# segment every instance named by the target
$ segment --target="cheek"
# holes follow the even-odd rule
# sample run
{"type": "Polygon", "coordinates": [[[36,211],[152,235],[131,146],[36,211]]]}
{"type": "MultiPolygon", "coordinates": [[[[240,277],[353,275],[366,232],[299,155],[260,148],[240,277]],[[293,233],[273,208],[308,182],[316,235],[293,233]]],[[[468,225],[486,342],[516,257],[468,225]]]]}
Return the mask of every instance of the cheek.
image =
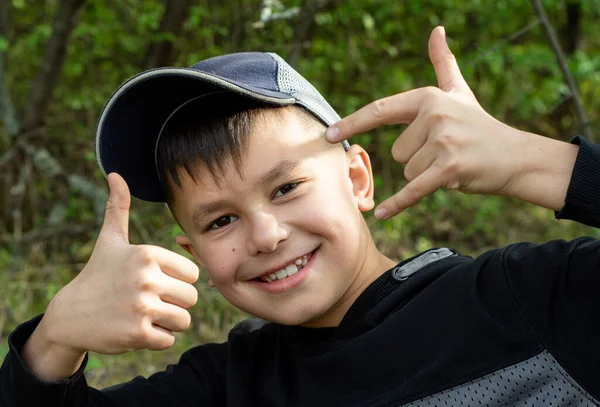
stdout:
{"type": "Polygon", "coordinates": [[[362,214],[358,209],[351,191],[346,190],[342,184],[334,188],[320,188],[313,196],[312,201],[309,205],[305,205],[302,211],[298,211],[306,228],[310,225],[310,227],[313,231],[333,238],[346,233],[356,233],[355,224],[362,219],[362,214]]]}
{"type": "Polygon", "coordinates": [[[218,244],[204,244],[198,254],[202,261],[207,272],[213,281],[217,286],[229,283],[234,279],[236,271],[239,265],[239,255],[241,252],[240,248],[234,245],[218,244]]]}

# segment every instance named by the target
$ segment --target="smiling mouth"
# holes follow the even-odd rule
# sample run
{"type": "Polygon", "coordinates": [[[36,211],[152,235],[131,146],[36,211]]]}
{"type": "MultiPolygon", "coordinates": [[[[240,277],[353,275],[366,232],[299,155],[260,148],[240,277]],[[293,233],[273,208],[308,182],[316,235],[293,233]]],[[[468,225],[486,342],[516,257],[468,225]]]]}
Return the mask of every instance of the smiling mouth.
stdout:
{"type": "Polygon", "coordinates": [[[266,283],[270,283],[279,280],[283,280],[287,278],[292,276],[304,268],[312,256],[314,251],[295,259],[292,263],[291,263],[285,267],[272,273],[263,275],[263,276],[256,278],[256,280],[266,283]]]}

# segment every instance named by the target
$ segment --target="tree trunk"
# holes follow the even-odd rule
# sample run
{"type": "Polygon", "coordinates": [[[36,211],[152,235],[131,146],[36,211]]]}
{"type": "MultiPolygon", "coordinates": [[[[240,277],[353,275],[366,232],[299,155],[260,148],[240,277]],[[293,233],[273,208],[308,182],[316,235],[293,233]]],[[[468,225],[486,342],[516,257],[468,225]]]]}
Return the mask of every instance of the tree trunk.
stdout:
{"type": "Polygon", "coordinates": [[[26,108],[25,109],[23,119],[23,131],[29,131],[42,124],[44,115],[51,99],[53,90],[58,81],[66,55],[67,46],[72,32],[75,26],[77,20],[77,16],[85,0],[62,0],[53,22],[51,35],[48,41],[43,57],[39,66],[37,75],[32,84],[26,108]]]}
{"type": "MultiPolygon", "coordinates": [[[[5,63],[4,52],[0,51],[0,119],[4,124],[9,138],[16,136],[20,131],[20,122],[11,100],[9,91],[5,75],[5,63]]],[[[6,0],[0,0],[0,37],[8,38],[8,20],[9,6],[10,2],[6,0]]]]}
{"type": "MultiPolygon", "coordinates": [[[[170,33],[176,36],[180,33],[184,22],[187,17],[192,0],[167,0],[164,13],[157,33],[170,33]]],[[[148,47],[144,61],[144,69],[148,69],[170,65],[175,58],[173,50],[173,42],[166,39],[154,41],[148,47]]]]}

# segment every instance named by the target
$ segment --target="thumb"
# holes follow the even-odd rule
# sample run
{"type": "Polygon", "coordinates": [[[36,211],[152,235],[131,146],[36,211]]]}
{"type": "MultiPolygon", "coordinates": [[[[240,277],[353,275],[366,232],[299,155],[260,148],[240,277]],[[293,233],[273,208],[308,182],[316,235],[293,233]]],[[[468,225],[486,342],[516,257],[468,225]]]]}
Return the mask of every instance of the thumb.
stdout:
{"type": "Polygon", "coordinates": [[[454,56],[447,45],[445,31],[444,27],[438,26],[433,30],[429,40],[429,56],[434,68],[438,82],[439,88],[445,92],[450,92],[454,91],[463,92],[471,92],[461,73],[454,56]]]}
{"type": "Polygon", "coordinates": [[[105,216],[100,238],[109,238],[113,241],[128,243],[128,233],[129,211],[131,199],[130,191],[124,179],[118,173],[110,173],[107,178],[109,183],[110,195],[106,207],[105,216]]]}

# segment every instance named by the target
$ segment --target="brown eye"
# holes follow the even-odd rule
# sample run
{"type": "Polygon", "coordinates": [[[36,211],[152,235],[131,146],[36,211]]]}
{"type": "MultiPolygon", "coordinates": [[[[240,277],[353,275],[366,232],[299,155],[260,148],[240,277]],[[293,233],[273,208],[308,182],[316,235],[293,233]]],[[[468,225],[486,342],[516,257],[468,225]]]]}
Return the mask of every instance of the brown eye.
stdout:
{"type": "Polygon", "coordinates": [[[296,183],[290,183],[284,185],[277,190],[274,197],[277,197],[282,196],[288,193],[292,190],[297,187],[298,184],[296,183]]]}
{"type": "Polygon", "coordinates": [[[209,227],[209,229],[219,229],[228,225],[237,219],[237,217],[231,215],[227,215],[219,218],[214,221],[209,227]]]}

